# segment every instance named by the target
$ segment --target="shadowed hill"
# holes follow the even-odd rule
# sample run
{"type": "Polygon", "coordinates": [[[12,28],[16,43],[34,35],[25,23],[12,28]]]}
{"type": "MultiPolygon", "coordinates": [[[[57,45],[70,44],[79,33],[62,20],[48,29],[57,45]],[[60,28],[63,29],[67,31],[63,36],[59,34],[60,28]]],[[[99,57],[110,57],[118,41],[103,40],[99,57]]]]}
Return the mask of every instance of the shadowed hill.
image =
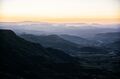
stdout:
{"type": "Polygon", "coordinates": [[[65,62],[64,61],[60,56],[59,58],[60,54],[59,53],[63,54],[62,55],[63,58],[65,56],[66,59],[73,59],[73,58],[64,52],[56,49],[48,48],[47,49],[40,45],[41,44],[34,43],[27,41],[22,38],[18,37],[13,31],[9,30],[0,30],[0,39],[1,37],[0,42],[1,42],[0,45],[1,50],[8,52],[10,51],[15,52],[21,52],[19,54],[23,55],[27,54],[25,55],[32,55],[30,56],[34,55],[33,56],[35,55],[47,57],[50,58],[53,62],[54,60],[52,60],[52,59],[52,55],[56,55],[54,56],[53,57],[56,57],[56,59],[59,59],[60,57],[61,61],[65,62]],[[49,50],[53,50],[55,52],[53,53],[54,52],[49,52],[49,50]],[[7,49],[9,50],[4,50],[7,49]]]}
{"type": "Polygon", "coordinates": [[[66,70],[65,71],[69,71],[71,72],[73,71],[69,69],[73,69],[75,71],[77,70],[76,67],[80,68],[79,67],[79,62],[77,67],[77,61],[75,59],[61,51],[55,49],[49,48],[46,49],[39,44],[32,43],[25,40],[19,37],[13,32],[9,30],[0,30],[0,52],[1,50],[0,55],[0,75],[1,75],[0,77],[3,77],[3,79],[19,79],[23,78],[28,79],[44,79],[53,78],[53,79],[58,77],[59,75],[62,78],[66,77],[69,75],[65,72],[64,71],[64,67],[66,68],[67,65],[72,65],[71,67],[66,70]],[[56,70],[59,69],[60,69],[61,65],[63,66],[63,71],[62,69],[60,74],[59,71],[61,70],[56,70]],[[59,64],[60,62],[61,64],[59,64]],[[65,75],[62,75],[63,74],[65,75]]]}
{"type": "Polygon", "coordinates": [[[22,36],[21,34],[21,37],[29,41],[41,44],[45,47],[50,47],[62,50],[70,54],[75,54],[75,52],[79,52],[79,47],[81,47],[81,46],[72,42],[65,40],[62,38],[56,35],[41,35],[39,36],[27,34],[23,34],[22,36]]]}
{"type": "Polygon", "coordinates": [[[100,79],[114,79],[118,78],[114,76],[110,76],[111,74],[105,71],[99,69],[91,68],[85,68],[80,65],[81,64],[77,62],[77,60],[72,57],[68,55],[64,52],[56,49],[49,48],[45,48],[43,47],[39,44],[29,42],[19,37],[13,32],[10,30],[0,30],[0,79],[95,79],[93,78],[100,79]]]}

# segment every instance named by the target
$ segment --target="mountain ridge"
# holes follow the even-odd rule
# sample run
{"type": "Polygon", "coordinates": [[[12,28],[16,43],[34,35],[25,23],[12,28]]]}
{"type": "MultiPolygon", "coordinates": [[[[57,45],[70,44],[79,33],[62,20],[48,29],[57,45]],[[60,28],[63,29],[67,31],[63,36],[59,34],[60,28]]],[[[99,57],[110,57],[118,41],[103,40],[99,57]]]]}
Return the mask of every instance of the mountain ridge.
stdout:
{"type": "Polygon", "coordinates": [[[62,38],[57,35],[40,35],[40,36],[28,34],[23,34],[25,35],[21,35],[19,36],[29,41],[41,44],[45,47],[52,47],[53,48],[62,50],[69,53],[70,54],[75,54],[72,52],[76,52],[80,50],[79,49],[80,45],[66,40],[62,38]]]}
{"type": "Polygon", "coordinates": [[[115,79],[119,78],[113,75],[111,76],[110,77],[111,73],[105,70],[98,69],[94,68],[88,67],[87,68],[82,66],[81,65],[78,61],[71,56],[60,50],[55,49],[51,48],[45,48],[39,44],[30,42],[25,40],[24,39],[17,36],[13,31],[7,30],[0,30],[0,52],[0,62],[1,60],[0,67],[0,78],[3,79],[51,79],[49,78],[54,79],[95,79],[93,78],[102,79],[115,79]]]}

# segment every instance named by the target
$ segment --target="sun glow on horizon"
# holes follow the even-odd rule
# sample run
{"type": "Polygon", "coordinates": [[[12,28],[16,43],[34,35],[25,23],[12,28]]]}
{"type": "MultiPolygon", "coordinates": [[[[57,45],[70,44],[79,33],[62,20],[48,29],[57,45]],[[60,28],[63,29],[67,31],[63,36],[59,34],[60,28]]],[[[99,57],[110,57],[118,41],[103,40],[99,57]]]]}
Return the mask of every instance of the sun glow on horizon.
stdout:
{"type": "Polygon", "coordinates": [[[1,10],[0,15],[0,21],[35,21],[52,22],[83,22],[90,23],[88,22],[103,23],[119,23],[120,17],[120,12],[119,8],[120,8],[119,4],[119,0],[2,0],[1,4],[3,5],[1,6],[0,7],[1,10]]]}

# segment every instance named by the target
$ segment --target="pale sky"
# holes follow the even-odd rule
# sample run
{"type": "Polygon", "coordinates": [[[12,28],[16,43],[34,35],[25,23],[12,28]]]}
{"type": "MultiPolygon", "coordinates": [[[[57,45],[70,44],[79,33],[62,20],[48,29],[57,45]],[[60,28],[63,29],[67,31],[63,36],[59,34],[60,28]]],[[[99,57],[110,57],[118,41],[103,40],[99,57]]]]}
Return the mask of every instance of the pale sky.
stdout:
{"type": "Polygon", "coordinates": [[[2,0],[0,3],[0,21],[35,21],[52,22],[98,22],[102,23],[111,22],[119,22],[120,16],[120,0],[2,0]]]}

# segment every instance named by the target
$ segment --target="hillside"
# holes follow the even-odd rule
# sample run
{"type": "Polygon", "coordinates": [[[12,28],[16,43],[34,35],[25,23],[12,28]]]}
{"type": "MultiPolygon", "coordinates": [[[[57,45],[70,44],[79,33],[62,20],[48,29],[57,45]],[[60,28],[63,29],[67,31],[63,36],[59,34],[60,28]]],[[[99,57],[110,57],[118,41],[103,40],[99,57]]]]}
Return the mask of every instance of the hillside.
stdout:
{"type": "MultiPolygon", "coordinates": [[[[60,63],[63,67],[64,70],[64,66],[65,68],[68,62],[69,66],[71,62],[71,65],[80,66],[79,63],[77,64],[77,61],[73,58],[70,56],[59,50],[54,49],[50,48],[48,48],[46,49],[39,44],[32,43],[25,40],[15,35],[15,33],[9,30],[0,30],[0,52],[1,50],[0,57],[0,62],[1,60],[0,67],[0,75],[5,79],[19,79],[23,78],[28,79],[47,79],[47,77],[52,78],[56,77],[61,75],[61,77],[61,78],[68,77],[64,75],[64,76],[62,75],[61,74],[64,73],[67,75],[69,74],[67,73],[66,74],[63,70],[61,70],[61,73],[58,72],[60,71],[55,68],[59,67],[58,68],[59,69],[60,66],[58,64],[60,63]],[[59,74],[57,75],[55,77],[55,74],[59,74]],[[59,63],[55,64],[56,62],[59,63]],[[74,63],[75,61],[76,63],[74,63]]],[[[76,68],[74,68],[70,67],[74,70],[75,69],[76,71],[76,68]]]]}
{"type": "Polygon", "coordinates": [[[79,52],[80,45],[77,44],[66,40],[56,35],[39,35],[41,36],[27,34],[23,34],[22,36],[21,34],[21,37],[29,41],[41,44],[45,47],[50,47],[62,50],[70,54],[75,54],[75,52],[79,52]]]}
{"type": "Polygon", "coordinates": [[[71,35],[63,34],[65,35],[60,35],[60,37],[62,37],[64,39],[72,42],[83,46],[92,46],[97,44],[97,42],[86,39],[78,36],[71,35]]]}

